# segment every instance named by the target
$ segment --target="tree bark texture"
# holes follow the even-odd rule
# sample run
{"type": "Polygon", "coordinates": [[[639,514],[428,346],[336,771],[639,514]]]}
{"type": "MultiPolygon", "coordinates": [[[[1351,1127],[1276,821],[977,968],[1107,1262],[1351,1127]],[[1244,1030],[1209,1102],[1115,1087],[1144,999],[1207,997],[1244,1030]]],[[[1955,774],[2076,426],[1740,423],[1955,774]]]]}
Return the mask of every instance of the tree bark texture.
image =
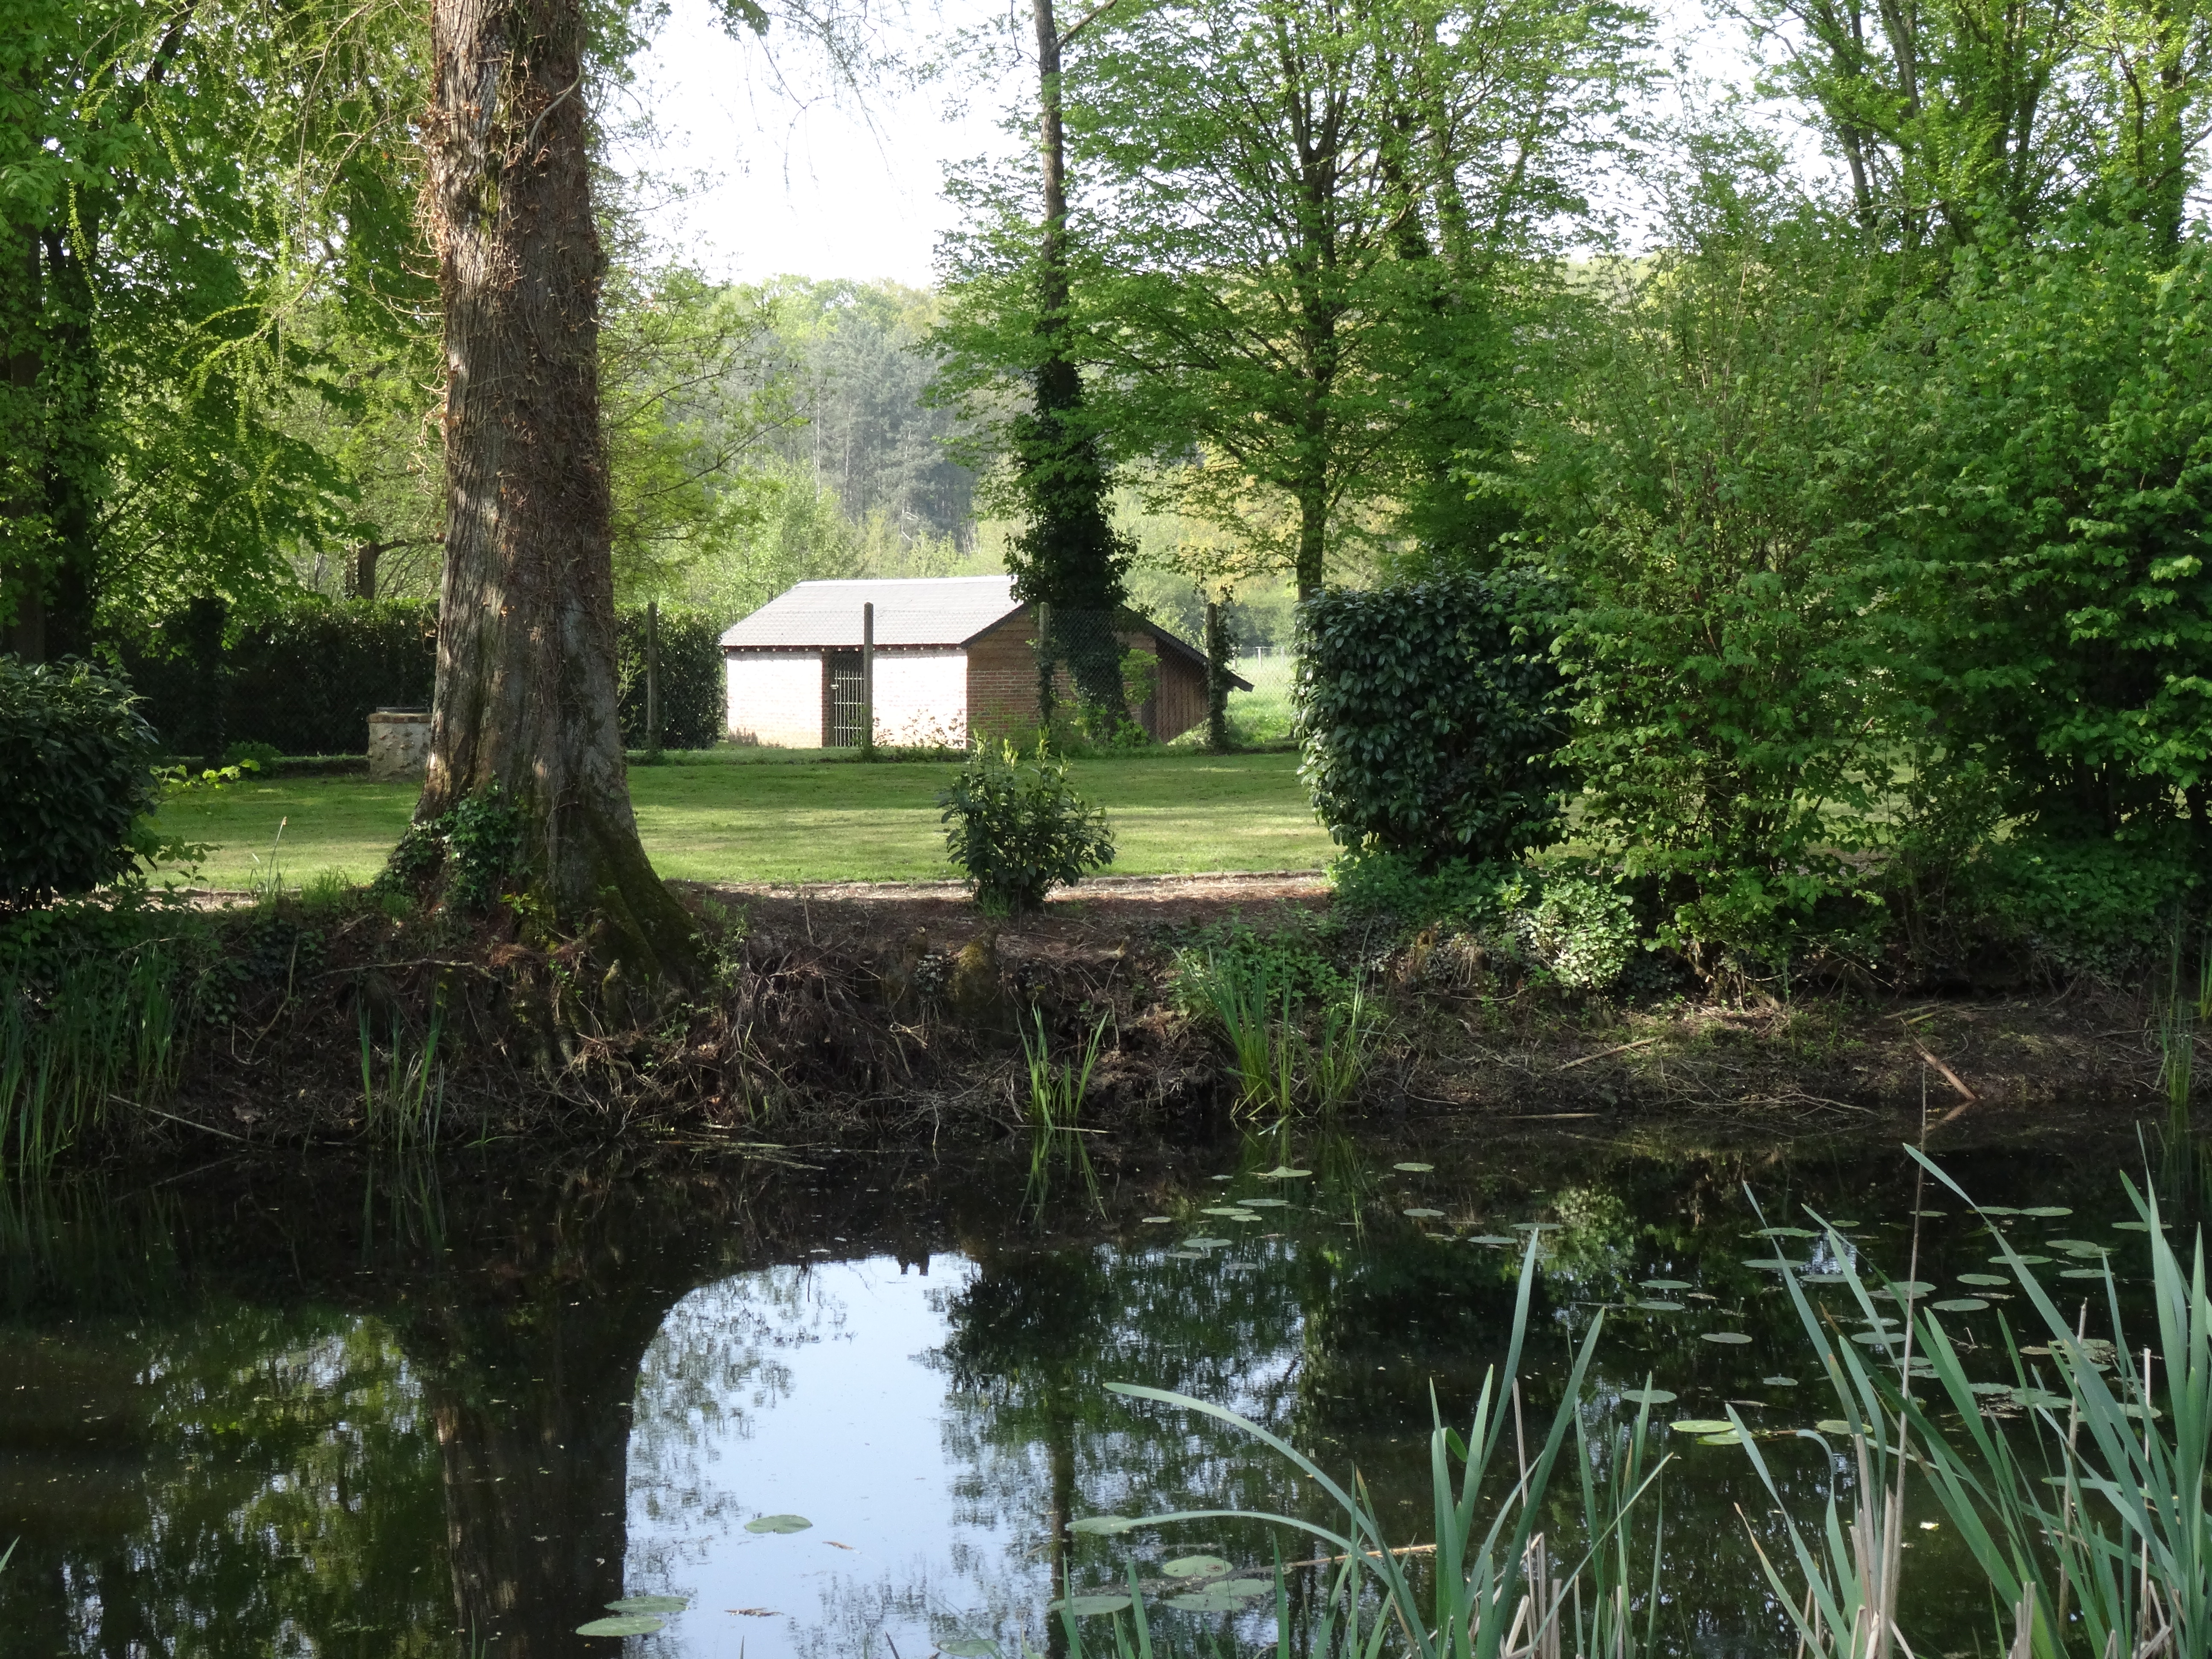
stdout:
{"type": "Polygon", "coordinates": [[[466,798],[494,790],[521,812],[527,880],[563,930],[605,927],[609,955],[632,975],[688,977],[693,938],[688,920],[654,873],[636,835],[618,728],[607,464],[598,388],[598,301],[605,261],[592,217],[581,80],[584,27],[581,0],[433,0],[433,101],[426,118],[427,180],[445,313],[447,517],[430,760],[416,822],[429,822],[466,798]]]}

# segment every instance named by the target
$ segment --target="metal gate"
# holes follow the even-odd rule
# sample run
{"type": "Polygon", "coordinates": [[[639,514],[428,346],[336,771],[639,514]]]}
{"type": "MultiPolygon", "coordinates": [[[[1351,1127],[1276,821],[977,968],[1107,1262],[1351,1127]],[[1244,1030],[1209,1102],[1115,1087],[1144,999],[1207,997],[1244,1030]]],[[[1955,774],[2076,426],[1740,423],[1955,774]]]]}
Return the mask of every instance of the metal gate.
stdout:
{"type": "Polygon", "coordinates": [[[862,743],[866,719],[866,699],[860,653],[837,651],[825,654],[824,739],[825,746],[857,747],[862,743]]]}

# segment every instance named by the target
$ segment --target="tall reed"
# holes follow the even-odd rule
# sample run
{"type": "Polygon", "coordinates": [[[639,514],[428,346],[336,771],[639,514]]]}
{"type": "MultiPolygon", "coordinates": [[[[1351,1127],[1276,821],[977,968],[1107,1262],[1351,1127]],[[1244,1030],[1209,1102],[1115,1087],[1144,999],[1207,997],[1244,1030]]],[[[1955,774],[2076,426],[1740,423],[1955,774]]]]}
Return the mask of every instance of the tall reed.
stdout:
{"type": "Polygon", "coordinates": [[[435,996],[420,1045],[415,1042],[399,1012],[393,1011],[382,1079],[377,1078],[370,1012],[363,1006],[358,1016],[360,1061],[367,1127],[372,1139],[403,1151],[433,1151],[437,1146],[442,1122],[446,1078],[436,1059],[443,1028],[443,998],[435,996]]]}
{"type": "Polygon", "coordinates": [[[1364,981],[1355,984],[1348,998],[1331,1001],[1321,1010],[1318,1038],[1309,1036],[1296,1016],[1293,988],[1230,956],[1209,953],[1201,960],[1187,960],[1178,975],[1199,1006],[1223,1030],[1237,1080],[1239,1111],[1287,1118],[1309,1105],[1328,1114],[1350,1101],[1366,1074],[1380,1031],[1380,1022],[1364,981]]]}
{"type": "Polygon", "coordinates": [[[1035,1039],[1026,1029],[1021,1032],[1026,1064],[1027,1094],[1023,1114],[1031,1136],[1031,1158],[1025,1206],[1040,1209],[1049,1196],[1055,1167],[1075,1170],[1094,1204],[1099,1201],[1098,1184],[1081,1136],[1087,1133],[1079,1121],[1109,1018],[1102,1015],[1091,1032],[1079,1062],[1054,1061],[1042,1012],[1032,1009],[1035,1039]]]}
{"type": "MultiPolygon", "coordinates": [[[[1554,1659],[1570,1651],[1589,1659],[1640,1659],[1653,1650],[1659,1596],[1646,1593],[1640,1622],[1634,1585],[1645,1578],[1629,1523],[1668,1459],[1652,1459],[1649,1405],[1595,1456],[1579,1410],[1583,1386],[1603,1324],[1601,1316],[1577,1349],[1560,1405],[1533,1461],[1523,1437],[1518,1367],[1528,1326],[1538,1242],[1532,1237],[1524,1258],[1506,1360],[1487,1371],[1466,1435],[1448,1429],[1436,1413],[1429,1444],[1432,1504],[1431,1543],[1395,1546],[1376,1504],[1356,1474],[1347,1487],[1280,1437],[1225,1408],[1185,1395],[1123,1382],[1107,1385],[1117,1395],[1208,1416],[1239,1430],[1285,1460],[1329,1500],[1342,1519],[1328,1523],[1289,1516],[1218,1510],[1177,1511],[1086,1528],[1109,1532],[1195,1522],[1256,1519],[1311,1540],[1322,1553],[1291,1567],[1277,1562],[1275,1590],[1279,1654],[1293,1651],[1287,1575],[1294,1571],[1321,1574],[1313,1625],[1296,1634],[1297,1650],[1315,1659],[1554,1659]],[[1552,1543],[1539,1528],[1550,1486],[1565,1456],[1579,1465],[1584,1543],[1580,1558],[1562,1571],[1552,1543]],[[1425,1586],[1410,1565],[1422,1556],[1432,1559],[1425,1586]]],[[[1133,1574],[1131,1605],[1111,1626],[1113,1652],[1125,1659],[1152,1659],[1156,1641],[1133,1574]]],[[[1068,1595],[1060,1608],[1070,1659],[1086,1654],[1085,1631],[1068,1595]]],[[[1659,1541],[1655,1522],[1650,1572],[1657,1573],[1659,1541]]]]}
{"type": "Polygon", "coordinates": [[[142,1104],[173,1087],[180,1056],[174,963],[159,945],[149,943],[115,955],[88,955],[69,963],[42,980],[20,968],[0,975],[0,1174],[42,1176],[88,1130],[103,1121],[110,1103],[142,1104]]]}

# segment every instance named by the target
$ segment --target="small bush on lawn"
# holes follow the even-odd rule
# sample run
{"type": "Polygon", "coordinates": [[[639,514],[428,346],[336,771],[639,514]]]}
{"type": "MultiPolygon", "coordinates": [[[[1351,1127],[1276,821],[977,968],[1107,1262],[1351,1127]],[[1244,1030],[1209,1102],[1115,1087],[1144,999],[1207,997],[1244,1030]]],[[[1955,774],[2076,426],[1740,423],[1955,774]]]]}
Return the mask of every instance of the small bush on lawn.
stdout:
{"type": "Polygon", "coordinates": [[[126,686],[86,664],[26,665],[13,658],[0,658],[0,908],[44,904],[58,896],[86,893],[131,871],[142,849],[139,825],[158,804],[160,743],[126,686]]]}
{"type": "Polygon", "coordinates": [[[1079,882],[1083,875],[1112,862],[1114,839],[1103,811],[1089,804],[1069,783],[1066,763],[1041,748],[1027,757],[1009,744],[978,746],[939,799],[945,827],[948,855],[972,882],[978,903],[989,915],[1017,915],[1040,908],[1051,889],[1079,882]]]}
{"type": "Polygon", "coordinates": [[[1562,776],[1555,757],[1567,736],[1558,674],[1550,656],[1553,596],[1536,580],[1509,575],[1464,575],[1361,592],[1328,590],[1299,605],[1300,663],[1294,692],[1305,777],[1317,811],[1335,840],[1348,848],[1412,854],[1428,869],[1448,859],[1502,861],[1553,838],[1562,776]]]}

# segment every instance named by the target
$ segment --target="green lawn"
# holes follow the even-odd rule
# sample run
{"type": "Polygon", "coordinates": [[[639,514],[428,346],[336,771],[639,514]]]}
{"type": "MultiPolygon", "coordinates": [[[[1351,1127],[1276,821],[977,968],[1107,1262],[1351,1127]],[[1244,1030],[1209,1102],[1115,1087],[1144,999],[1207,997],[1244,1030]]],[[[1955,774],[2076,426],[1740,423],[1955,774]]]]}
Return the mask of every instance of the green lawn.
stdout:
{"type": "MultiPolygon", "coordinates": [[[[656,768],[632,767],[632,794],[645,846],[664,877],[742,881],[923,879],[950,876],[934,796],[953,771],[951,763],[808,763],[803,753],[721,750],[656,768]]],[[[1118,844],[1115,874],[1316,867],[1329,855],[1330,843],[1313,817],[1291,753],[1208,756],[1176,752],[1156,757],[1074,762],[1077,786],[1108,811],[1118,844]]],[[[247,886],[275,860],[289,884],[333,870],[356,882],[374,876],[406,823],[417,795],[416,787],[351,778],[276,777],[168,808],[179,831],[216,848],[201,866],[202,879],[220,888],[247,886]]]]}

